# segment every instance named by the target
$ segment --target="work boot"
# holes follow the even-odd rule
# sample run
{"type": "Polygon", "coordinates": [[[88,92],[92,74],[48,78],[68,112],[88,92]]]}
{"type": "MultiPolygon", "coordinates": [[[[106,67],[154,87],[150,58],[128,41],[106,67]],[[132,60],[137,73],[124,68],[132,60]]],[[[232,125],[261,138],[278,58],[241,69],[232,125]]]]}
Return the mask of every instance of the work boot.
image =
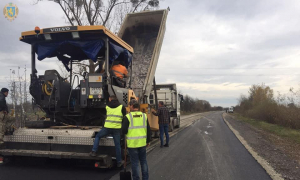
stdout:
{"type": "Polygon", "coordinates": [[[165,144],[164,147],[169,147],[169,145],[167,144],[165,144]]]}
{"type": "Polygon", "coordinates": [[[89,154],[90,156],[95,157],[97,156],[97,153],[95,151],[91,151],[89,154]]]}
{"type": "Polygon", "coordinates": [[[123,159],[122,161],[117,163],[117,167],[119,168],[123,166],[124,162],[123,159]]]}

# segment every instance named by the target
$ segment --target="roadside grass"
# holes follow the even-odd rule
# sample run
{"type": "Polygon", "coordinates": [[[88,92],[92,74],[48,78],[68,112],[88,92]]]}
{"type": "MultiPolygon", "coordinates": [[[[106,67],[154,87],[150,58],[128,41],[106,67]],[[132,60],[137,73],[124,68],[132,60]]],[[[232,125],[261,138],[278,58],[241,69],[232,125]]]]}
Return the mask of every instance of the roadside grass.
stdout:
{"type": "Polygon", "coordinates": [[[300,130],[297,130],[285,127],[278,125],[265,122],[266,121],[257,120],[245,117],[238,113],[231,114],[236,117],[236,119],[247,123],[257,128],[267,131],[276,135],[283,138],[294,141],[295,143],[300,144],[300,130]]]}
{"type": "Polygon", "coordinates": [[[196,113],[194,112],[189,112],[181,111],[180,114],[183,115],[190,115],[196,113]]]}
{"type": "Polygon", "coordinates": [[[206,111],[192,112],[180,111],[180,114],[183,115],[189,115],[197,113],[201,113],[208,112],[210,111],[206,111]]]}

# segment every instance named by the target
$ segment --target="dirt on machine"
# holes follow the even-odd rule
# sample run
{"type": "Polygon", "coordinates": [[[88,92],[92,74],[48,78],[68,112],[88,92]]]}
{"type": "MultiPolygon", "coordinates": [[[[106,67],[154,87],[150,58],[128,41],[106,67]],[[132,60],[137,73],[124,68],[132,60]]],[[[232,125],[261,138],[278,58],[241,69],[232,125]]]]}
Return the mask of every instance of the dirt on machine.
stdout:
{"type": "Polygon", "coordinates": [[[127,15],[118,35],[116,35],[103,26],[71,26],[39,29],[38,27],[34,30],[21,33],[20,41],[24,42],[31,46],[31,72],[30,93],[33,98],[33,105],[38,107],[45,112],[46,118],[42,120],[25,122],[25,127],[11,130],[5,132],[3,147],[0,150],[0,157],[25,156],[38,157],[93,160],[97,168],[108,168],[113,166],[115,157],[115,150],[113,138],[109,136],[101,139],[99,145],[100,155],[93,157],[89,156],[95,136],[103,126],[105,118],[105,109],[109,96],[115,95],[119,102],[129,110],[128,103],[132,98],[140,100],[142,111],[146,113],[152,130],[158,130],[158,119],[151,114],[151,106],[149,102],[149,96],[152,88],[155,72],[164,35],[168,10],[158,10],[131,14],[127,15]],[[43,62],[50,58],[57,58],[70,74],[68,78],[62,77],[56,69],[50,69],[40,73],[36,67],[36,59],[43,62]],[[80,75],[74,73],[74,65],[88,60],[98,64],[95,73],[84,72],[80,75]],[[129,72],[128,76],[120,81],[111,70],[112,65],[124,63],[129,72]]]}

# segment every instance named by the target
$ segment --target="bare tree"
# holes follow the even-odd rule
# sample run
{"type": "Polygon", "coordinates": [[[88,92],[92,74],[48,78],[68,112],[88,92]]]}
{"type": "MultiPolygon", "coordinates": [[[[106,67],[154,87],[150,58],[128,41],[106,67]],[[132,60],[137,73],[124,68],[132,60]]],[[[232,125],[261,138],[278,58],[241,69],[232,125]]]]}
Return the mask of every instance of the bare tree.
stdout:
{"type": "MultiPolygon", "coordinates": [[[[80,26],[85,25],[101,25],[105,26],[113,32],[117,32],[119,29],[122,22],[124,18],[127,13],[144,11],[154,9],[159,7],[159,0],[48,0],[54,2],[58,4],[65,15],[67,22],[73,26],[78,25],[80,26]]],[[[90,73],[95,72],[96,67],[99,65],[97,61],[95,64],[92,60],[89,60],[88,68],[90,73]]],[[[36,4],[37,3],[43,0],[36,0],[36,4]]]]}
{"type": "Polygon", "coordinates": [[[11,115],[10,120],[13,120],[16,127],[24,127],[25,123],[25,119],[28,111],[27,111],[29,103],[27,102],[28,95],[27,91],[28,85],[26,77],[26,65],[23,72],[23,68],[19,66],[17,66],[17,70],[13,69],[10,69],[10,75],[8,83],[9,84],[10,94],[9,98],[10,98],[12,105],[12,110],[9,115],[11,115]]]}
{"type": "Polygon", "coordinates": [[[114,23],[116,12],[119,13],[121,8],[123,13],[138,12],[150,9],[157,8],[159,5],[159,0],[52,0],[60,6],[64,13],[66,17],[68,22],[72,25],[101,25],[109,27],[114,23]]]}

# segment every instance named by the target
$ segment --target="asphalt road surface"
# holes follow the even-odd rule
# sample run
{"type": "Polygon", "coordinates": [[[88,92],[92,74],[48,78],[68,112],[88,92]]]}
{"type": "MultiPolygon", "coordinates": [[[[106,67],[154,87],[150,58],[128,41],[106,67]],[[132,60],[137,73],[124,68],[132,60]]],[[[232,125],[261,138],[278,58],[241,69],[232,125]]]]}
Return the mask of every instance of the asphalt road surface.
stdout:
{"type": "MultiPolygon", "coordinates": [[[[156,180],[159,179],[168,179],[180,180],[184,179],[227,180],[267,180],[271,179],[264,170],[247,151],[223,121],[221,112],[213,112],[209,113],[205,113],[201,119],[177,134],[170,139],[170,148],[161,148],[157,147],[147,155],[150,177],[150,179],[156,180]]],[[[33,180],[37,179],[50,180],[70,179],[74,180],[81,179],[118,179],[119,169],[103,170],[81,166],[80,162],[61,160],[53,160],[49,162],[42,159],[36,159],[34,160],[19,160],[4,166],[0,166],[0,180],[15,180],[20,179],[24,180],[28,179],[33,180]]]]}
{"type": "MultiPolygon", "coordinates": [[[[161,179],[166,180],[200,179],[203,180],[269,180],[271,179],[265,171],[248,152],[235,136],[224,122],[222,118],[222,112],[205,113],[201,119],[171,138],[169,148],[160,148],[158,147],[151,152],[147,157],[148,162],[150,179],[157,180],[161,179]]],[[[117,174],[116,176],[111,179],[117,179],[117,174]]]]}

